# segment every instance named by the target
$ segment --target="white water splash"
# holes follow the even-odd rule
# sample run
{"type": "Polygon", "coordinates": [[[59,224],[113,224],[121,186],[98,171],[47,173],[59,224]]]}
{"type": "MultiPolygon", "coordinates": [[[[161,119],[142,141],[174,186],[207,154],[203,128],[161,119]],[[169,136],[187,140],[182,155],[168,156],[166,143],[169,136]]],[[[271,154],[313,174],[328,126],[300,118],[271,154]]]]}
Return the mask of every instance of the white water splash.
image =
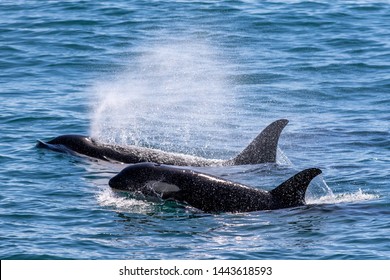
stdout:
{"type": "Polygon", "coordinates": [[[191,153],[193,147],[201,146],[205,148],[215,139],[222,137],[214,131],[219,131],[226,123],[233,100],[233,94],[226,77],[226,64],[221,63],[220,55],[217,50],[206,43],[174,41],[166,43],[161,42],[144,47],[139,51],[140,55],[129,61],[127,69],[114,80],[98,82],[92,90],[96,96],[96,101],[94,105],[91,126],[91,135],[105,142],[121,144],[132,144],[150,147],[156,147],[166,150],[174,150],[179,148],[181,152],[191,153]]]}
{"type": "Polygon", "coordinates": [[[282,151],[280,147],[279,148],[278,146],[277,151],[276,163],[279,165],[293,166],[293,164],[289,159],[286,154],[282,151]]]}
{"type": "Polygon", "coordinates": [[[100,190],[96,197],[99,204],[104,207],[109,207],[115,209],[115,211],[119,211],[137,213],[142,213],[142,214],[153,211],[153,205],[149,202],[144,201],[142,200],[134,199],[126,197],[122,197],[118,195],[109,188],[105,188],[100,190]]]}
{"type": "Polygon", "coordinates": [[[368,200],[371,200],[379,198],[379,196],[374,194],[365,193],[363,190],[360,189],[355,192],[351,193],[344,193],[338,194],[336,195],[332,193],[318,198],[309,198],[307,202],[309,204],[333,204],[346,203],[350,203],[368,200]]]}
{"type": "Polygon", "coordinates": [[[330,187],[327,184],[323,177],[321,175],[313,180],[307,192],[306,196],[306,200],[307,204],[330,204],[349,203],[368,200],[376,199],[380,197],[377,195],[366,193],[361,189],[357,190],[356,192],[350,193],[346,193],[334,194],[330,187]]]}

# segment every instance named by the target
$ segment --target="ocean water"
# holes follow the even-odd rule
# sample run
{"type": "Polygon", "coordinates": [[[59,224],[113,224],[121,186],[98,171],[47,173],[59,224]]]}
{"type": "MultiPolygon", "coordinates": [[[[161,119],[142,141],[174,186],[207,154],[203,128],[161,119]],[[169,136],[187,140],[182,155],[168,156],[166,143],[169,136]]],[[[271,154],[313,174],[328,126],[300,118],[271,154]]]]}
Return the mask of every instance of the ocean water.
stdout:
{"type": "Polygon", "coordinates": [[[0,255],[1,259],[390,259],[390,1],[384,1],[176,1],[0,1],[0,132],[0,255]],[[228,159],[241,151],[266,125],[279,118],[287,118],[290,122],[280,138],[277,164],[198,168],[202,171],[256,187],[270,190],[300,170],[317,166],[324,171],[308,188],[306,206],[289,209],[235,214],[228,213],[208,214],[174,203],[139,200],[112,192],[107,181],[125,166],[86,159],[35,148],[36,139],[47,140],[59,135],[72,133],[92,135],[106,142],[137,145],[210,158],[228,159]]]}

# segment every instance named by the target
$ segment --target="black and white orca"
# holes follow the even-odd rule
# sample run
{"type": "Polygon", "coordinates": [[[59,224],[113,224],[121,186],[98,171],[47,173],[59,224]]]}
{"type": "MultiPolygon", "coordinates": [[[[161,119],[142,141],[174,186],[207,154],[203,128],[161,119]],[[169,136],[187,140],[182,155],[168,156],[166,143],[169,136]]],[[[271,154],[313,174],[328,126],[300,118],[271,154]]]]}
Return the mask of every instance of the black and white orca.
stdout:
{"type": "Polygon", "coordinates": [[[163,164],[181,166],[219,166],[270,163],[276,162],[277,147],[280,135],[282,131],[289,121],[283,118],[272,123],[263,130],[242,152],[232,159],[226,160],[215,160],[175,153],[171,153],[155,149],[146,148],[132,145],[126,146],[122,146],[102,143],[88,136],[74,135],[63,135],[46,142],[38,140],[37,147],[49,149],[60,152],[86,156],[102,160],[130,164],[130,163],[153,162],[163,164]]]}
{"type": "Polygon", "coordinates": [[[321,170],[316,168],[307,169],[300,172],[270,191],[249,187],[235,182],[229,181],[207,174],[179,167],[163,165],[152,163],[139,163],[127,167],[115,176],[109,180],[109,185],[112,189],[116,190],[139,193],[145,196],[158,197],[165,200],[173,200],[184,203],[201,210],[205,212],[243,212],[278,209],[301,206],[305,204],[305,193],[312,179],[321,173],[321,170]]]}

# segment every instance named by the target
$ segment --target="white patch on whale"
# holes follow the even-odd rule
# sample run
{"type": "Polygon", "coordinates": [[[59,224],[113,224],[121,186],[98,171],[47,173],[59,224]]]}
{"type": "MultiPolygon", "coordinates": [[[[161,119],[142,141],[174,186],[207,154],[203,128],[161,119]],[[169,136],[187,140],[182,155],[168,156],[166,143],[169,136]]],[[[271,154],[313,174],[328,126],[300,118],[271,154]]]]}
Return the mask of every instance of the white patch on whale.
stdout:
{"type": "Polygon", "coordinates": [[[176,192],[180,191],[180,188],[176,185],[163,182],[159,181],[152,181],[148,182],[147,186],[157,193],[161,194],[168,193],[176,192]]]}

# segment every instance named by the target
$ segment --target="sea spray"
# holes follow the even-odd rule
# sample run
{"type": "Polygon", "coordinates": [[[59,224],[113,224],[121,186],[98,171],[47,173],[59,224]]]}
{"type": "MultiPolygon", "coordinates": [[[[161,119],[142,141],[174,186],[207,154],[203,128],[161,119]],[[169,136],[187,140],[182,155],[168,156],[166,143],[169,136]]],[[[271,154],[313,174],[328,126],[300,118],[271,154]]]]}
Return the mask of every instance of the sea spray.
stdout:
{"type": "Polygon", "coordinates": [[[115,193],[109,188],[101,188],[101,190],[97,193],[96,198],[98,202],[101,206],[113,209],[116,211],[125,212],[140,213],[144,214],[155,211],[154,205],[151,201],[146,201],[134,198],[129,198],[125,196],[121,196],[115,193]]]}
{"type": "Polygon", "coordinates": [[[349,203],[375,199],[379,198],[379,195],[371,194],[366,192],[361,189],[351,193],[339,193],[335,194],[325,181],[323,175],[320,175],[312,181],[307,191],[306,196],[306,200],[308,204],[330,204],[349,203]]]}
{"type": "Polygon", "coordinates": [[[114,79],[97,82],[92,89],[96,101],[93,109],[91,125],[91,135],[105,142],[123,144],[132,144],[192,154],[200,154],[204,151],[210,157],[210,144],[222,147],[225,142],[224,137],[231,132],[223,128],[232,124],[229,120],[234,103],[234,93],[227,78],[228,63],[222,58],[220,52],[206,43],[174,41],[170,42],[149,44],[136,51],[138,55],[129,60],[126,70],[118,75],[114,79]]]}

